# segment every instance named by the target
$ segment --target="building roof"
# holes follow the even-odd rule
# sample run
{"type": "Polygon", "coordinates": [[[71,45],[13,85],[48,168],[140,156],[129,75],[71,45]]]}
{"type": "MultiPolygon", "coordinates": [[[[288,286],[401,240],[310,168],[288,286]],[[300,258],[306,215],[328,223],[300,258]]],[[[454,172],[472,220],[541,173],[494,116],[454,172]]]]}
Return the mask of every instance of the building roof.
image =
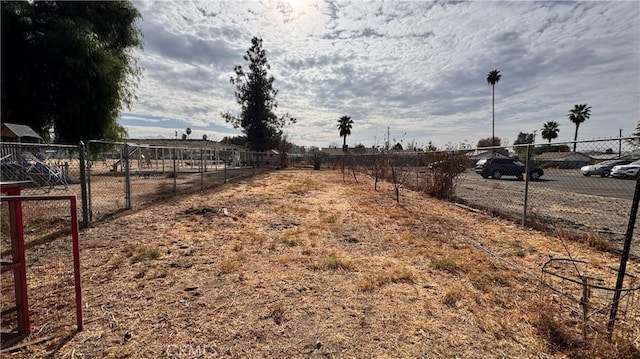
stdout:
{"type": "Polygon", "coordinates": [[[42,139],[32,128],[26,125],[15,124],[9,123],[2,123],[1,135],[2,137],[17,138],[21,138],[25,137],[32,138],[42,139]]]}

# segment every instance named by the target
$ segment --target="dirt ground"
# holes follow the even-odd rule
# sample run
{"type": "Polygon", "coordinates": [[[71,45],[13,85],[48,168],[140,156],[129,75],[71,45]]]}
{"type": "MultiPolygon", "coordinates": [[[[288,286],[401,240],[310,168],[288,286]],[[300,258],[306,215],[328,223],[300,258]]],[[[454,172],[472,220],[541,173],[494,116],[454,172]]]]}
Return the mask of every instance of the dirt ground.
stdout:
{"type": "MultiPolygon", "coordinates": [[[[571,257],[589,262],[580,266],[581,273],[604,286],[613,285],[619,260],[614,254],[600,252],[584,244],[568,242],[494,218],[403,190],[400,206],[395,203],[391,186],[385,183],[376,193],[371,180],[361,175],[358,183],[336,171],[279,170],[201,193],[176,197],[103,222],[81,232],[81,249],[84,331],[75,333],[70,239],[65,237],[33,246],[28,251],[32,334],[2,358],[59,358],[256,357],[359,357],[564,358],[574,352],[580,340],[570,338],[573,331],[579,332],[584,322],[574,319],[581,306],[570,302],[560,310],[564,295],[579,299],[583,289],[568,282],[552,284],[560,293],[542,289],[540,267],[551,258],[571,257]],[[566,336],[549,329],[553,325],[540,319],[544,312],[569,321],[566,336]]],[[[611,353],[637,353],[640,342],[640,310],[636,309],[639,293],[625,297],[616,333],[625,333],[620,343],[635,343],[636,350],[623,345],[607,351],[597,345],[587,348],[587,357],[611,357],[611,353]]],[[[601,308],[588,318],[588,343],[595,343],[602,335],[597,324],[607,312],[601,308]]],[[[595,307],[605,297],[594,290],[588,298],[595,307]]],[[[640,273],[640,263],[631,261],[627,269],[632,276],[640,273]]],[[[574,268],[555,268],[569,278],[574,268]]],[[[12,322],[3,315],[3,329],[12,322]]],[[[3,278],[3,306],[7,286],[3,278]]]]}

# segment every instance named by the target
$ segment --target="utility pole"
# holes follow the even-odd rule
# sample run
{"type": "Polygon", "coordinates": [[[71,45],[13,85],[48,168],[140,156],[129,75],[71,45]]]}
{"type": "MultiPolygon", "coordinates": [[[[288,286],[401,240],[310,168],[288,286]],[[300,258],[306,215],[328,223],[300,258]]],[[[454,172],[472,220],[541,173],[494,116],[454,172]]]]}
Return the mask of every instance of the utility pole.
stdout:
{"type": "Polygon", "coordinates": [[[390,135],[389,126],[387,129],[387,136],[386,147],[386,151],[388,152],[390,148],[390,135]]]}

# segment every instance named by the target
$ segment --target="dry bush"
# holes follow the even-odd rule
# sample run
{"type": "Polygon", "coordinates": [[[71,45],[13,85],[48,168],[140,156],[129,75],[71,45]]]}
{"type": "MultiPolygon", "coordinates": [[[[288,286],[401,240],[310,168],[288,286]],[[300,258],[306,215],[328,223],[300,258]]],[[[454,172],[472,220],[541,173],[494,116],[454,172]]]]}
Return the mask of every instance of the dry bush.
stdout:
{"type": "Polygon", "coordinates": [[[599,358],[606,359],[612,358],[627,359],[636,359],[640,358],[640,350],[632,338],[628,338],[623,335],[615,335],[609,340],[605,330],[596,331],[594,335],[591,335],[584,339],[579,329],[583,326],[578,320],[571,318],[563,319],[557,309],[545,304],[538,305],[539,311],[537,324],[538,334],[547,342],[551,349],[561,352],[570,358],[583,359],[599,358]]]}
{"type": "Polygon", "coordinates": [[[577,335],[569,330],[566,325],[556,318],[551,310],[547,307],[539,312],[538,331],[541,337],[545,339],[553,349],[562,351],[565,350],[578,348],[583,345],[579,335],[577,335]]]}
{"type": "Polygon", "coordinates": [[[446,293],[443,299],[443,304],[448,307],[451,308],[455,308],[457,305],[458,301],[460,301],[464,296],[462,290],[458,288],[450,288],[446,293]]]}
{"type": "Polygon", "coordinates": [[[458,176],[465,171],[465,166],[466,159],[464,154],[439,152],[429,154],[433,162],[429,165],[430,170],[423,182],[421,190],[426,194],[432,197],[445,200],[450,200],[454,197],[455,181],[458,176]]]}
{"type": "Polygon", "coordinates": [[[574,231],[560,227],[554,230],[554,235],[563,240],[577,242],[586,244],[591,247],[599,250],[605,252],[616,253],[616,247],[614,243],[597,233],[593,232],[586,232],[574,231]]]}

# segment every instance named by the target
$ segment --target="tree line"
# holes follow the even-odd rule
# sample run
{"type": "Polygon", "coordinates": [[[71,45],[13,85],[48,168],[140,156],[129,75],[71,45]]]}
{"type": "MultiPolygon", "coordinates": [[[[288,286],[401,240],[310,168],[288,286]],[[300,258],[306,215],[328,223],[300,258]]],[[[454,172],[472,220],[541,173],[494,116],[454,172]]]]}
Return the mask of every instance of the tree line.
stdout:
{"type": "Polygon", "coordinates": [[[2,54],[1,77],[2,100],[1,111],[2,121],[28,125],[46,139],[61,142],[74,143],[78,141],[99,138],[116,140],[126,138],[126,130],[116,122],[120,110],[131,106],[135,98],[135,91],[141,72],[132,53],[133,49],[142,47],[141,33],[136,23],[142,16],[129,1],[80,2],[62,1],[22,1],[8,2],[2,1],[0,5],[2,22],[1,47],[2,54]],[[56,138],[50,138],[52,132],[56,138]]]}

